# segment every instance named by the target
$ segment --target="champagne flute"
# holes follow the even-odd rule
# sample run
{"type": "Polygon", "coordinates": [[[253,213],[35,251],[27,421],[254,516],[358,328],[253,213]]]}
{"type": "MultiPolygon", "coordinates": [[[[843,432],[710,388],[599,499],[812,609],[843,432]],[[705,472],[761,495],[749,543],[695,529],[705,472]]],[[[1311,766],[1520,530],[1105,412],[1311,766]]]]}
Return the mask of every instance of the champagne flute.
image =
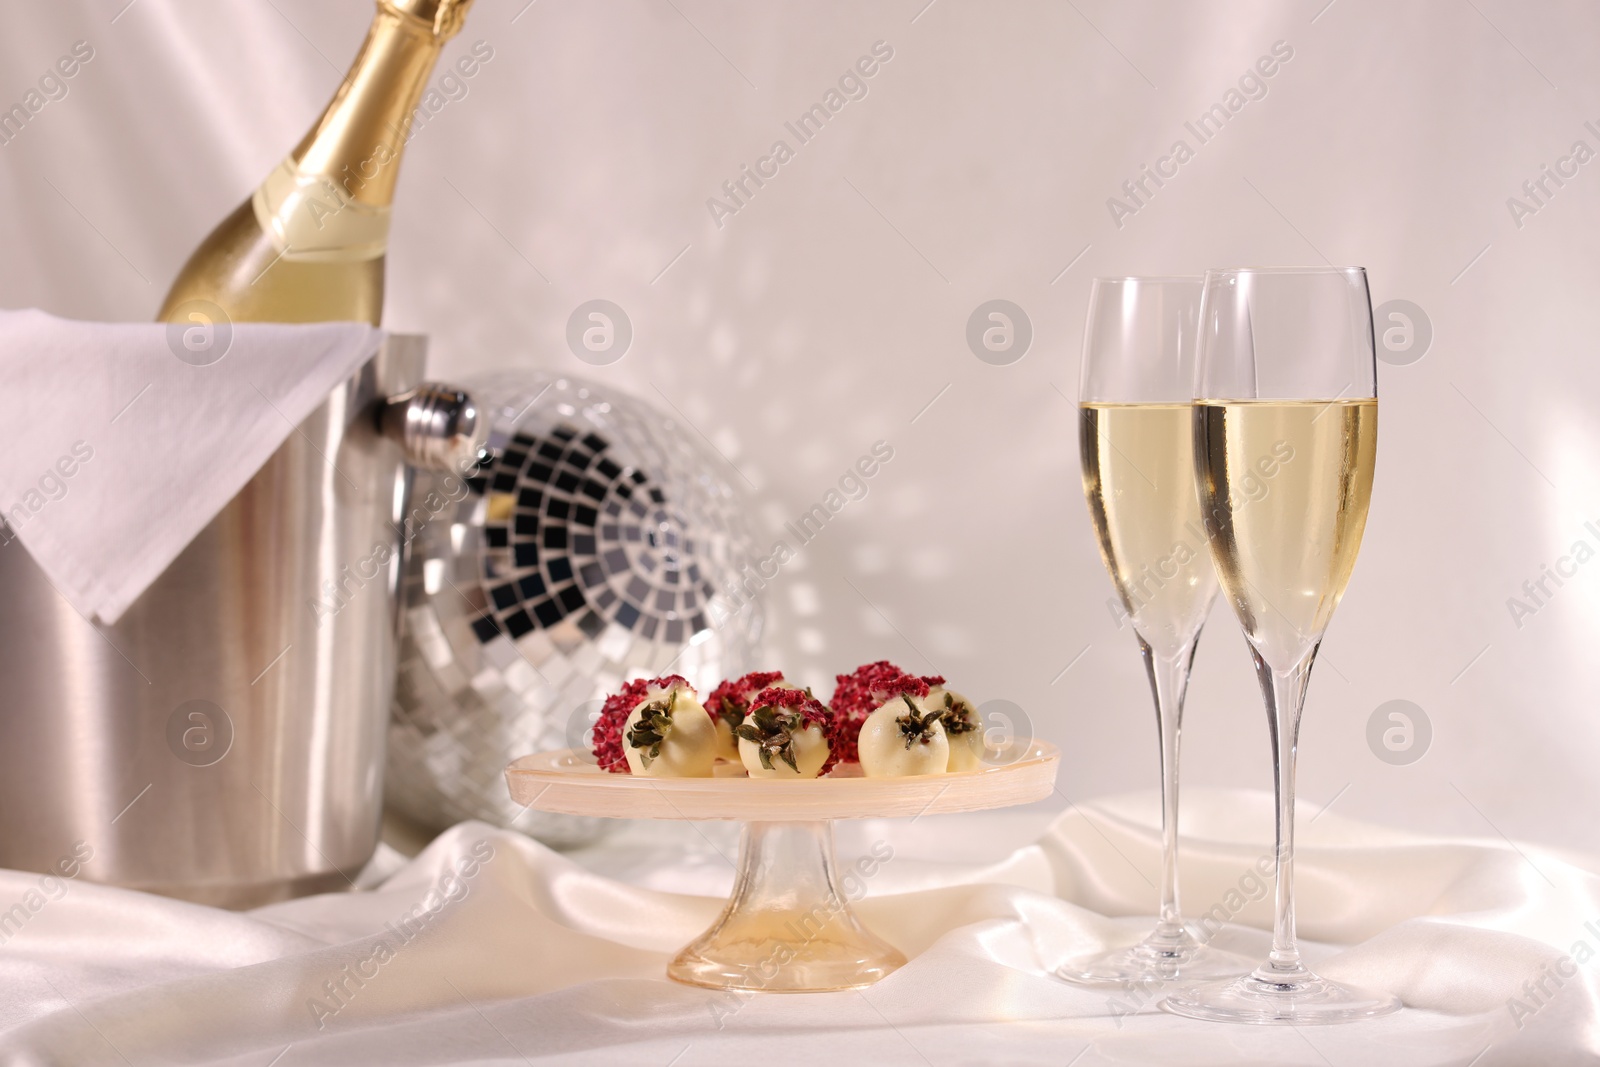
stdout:
{"type": "Polygon", "coordinates": [[[1193,478],[1191,403],[1197,320],[1203,280],[1197,277],[1096,279],[1091,292],[1080,386],[1080,447],[1084,487],[1101,554],[1142,651],[1156,707],[1161,766],[1163,855],[1158,922],[1154,932],[1132,947],[1067,962],[1057,973],[1063,979],[1085,984],[1131,984],[1238,975],[1250,961],[1208,946],[1185,926],[1180,914],[1177,861],[1179,740],[1183,702],[1198,637],[1218,589],[1217,578],[1207,550],[1193,478]]]}
{"type": "Polygon", "coordinates": [[[1219,1021],[1295,1024],[1337,1022],[1382,1015],[1398,1009],[1396,997],[1327,982],[1303,966],[1296,944],[1293,888],[1295,769],[1297,736],[1309,674],[1327,626],[1352,572],[1366,522],[1375,462],[1377,410],[1373,331],[1366,272],[1357,266],[1218,270],[1206,274],[1192,418],[1198,492],[1216,570],[1249,644],[1265,702],[1273,750],[1277,843],[1274,935],[1269,959],[1239,979],[1196,986],[1168,995],[1162,1007],[1181,1015],[1219,1021]]]}

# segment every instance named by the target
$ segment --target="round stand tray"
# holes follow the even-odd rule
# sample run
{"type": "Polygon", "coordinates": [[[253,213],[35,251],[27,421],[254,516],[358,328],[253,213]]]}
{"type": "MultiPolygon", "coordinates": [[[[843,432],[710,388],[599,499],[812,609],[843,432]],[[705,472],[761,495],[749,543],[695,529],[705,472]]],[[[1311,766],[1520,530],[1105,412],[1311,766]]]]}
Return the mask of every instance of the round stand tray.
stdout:
{"type": "Polygon", "coordinates": [[[833,820],[966,812],[1011,806],[1045,799],[1053,790],[1060,753],[1049,743],[1034,741],[1003,754],[1004,762],[963,773],[895,778],[865,778],[857,765],[843,765],[826,778],[811,780],[749,779],[737,765],[720,765],[717,777],[657,779],[602,771],[587,752],[564,750],[521,757],[505,770],[513,801],[542,811],[596,817],[739,821],[743,824],[736,882],[727,905],[713,926],[683,949],[668,966],[668,977],[690,984],[719,989],[778,992],[811,992],[864,987],[905,964],[905,956],[864,928],[838,885],[832,830],[833,820]]]}

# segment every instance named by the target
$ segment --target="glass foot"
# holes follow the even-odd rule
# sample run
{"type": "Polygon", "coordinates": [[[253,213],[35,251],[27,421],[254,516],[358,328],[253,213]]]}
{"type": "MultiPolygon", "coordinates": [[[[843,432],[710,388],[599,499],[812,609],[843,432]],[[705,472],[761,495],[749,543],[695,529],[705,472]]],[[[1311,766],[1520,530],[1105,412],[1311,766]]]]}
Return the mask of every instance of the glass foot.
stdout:
{"type": "Polygon", "coordinates": [[[668,976],[683,983],[718,989],[776,992],[812,992],[858,988],[870,985],[907,962],[905,956],[861,926],[837,884],[831,822],[775,823],[751,822],[743,826],[737,879],[730,900],[716,923],[683,950],[668,966],[668,976]]]}
{"type": "Polygon", "coordinates": [[[1236,954],[1207,946],[1181,925],[1168,928],[1159,927],[1140,943],[1129,947],[1067,961],[1055,972],[1059,978],[1076,984],[1096,986],[1128,986],[1175,981],[1233,978],[1250,970],[1252,960],[1236,954]]]}
{"type": "Polygon", "coordinates": [[[1236,980],[1204,984],[1170,994],[1159,1006],[1172,1014],[1210,1021],[1300,1025],[1338,1023],[1387,1015],[1400,1009],[1400,1001],[1394,995],[1342,985],[1319,977],[1302,966],[1276,967],[1269,962],[1236,980]]]}

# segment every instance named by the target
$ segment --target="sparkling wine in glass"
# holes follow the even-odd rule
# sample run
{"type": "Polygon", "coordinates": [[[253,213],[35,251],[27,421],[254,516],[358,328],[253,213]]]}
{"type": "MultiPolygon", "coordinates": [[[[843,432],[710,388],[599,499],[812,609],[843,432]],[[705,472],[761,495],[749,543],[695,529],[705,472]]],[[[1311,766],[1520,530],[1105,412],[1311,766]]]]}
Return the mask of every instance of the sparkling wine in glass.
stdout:
{"type": "Polygon", "coordinates": [[[1295,768],[1298,729],[1309,675],[1323,635],[1351,575],[1367,518],[1375,462],[1377,410],[1373,333],[1367,279],[1361,267],[1226,269],[1206,274],[1192,417],[1198,495],[1218,575],[1248,642],[1265,701],[1273,753],[1277,834],[1275,924],[1271,954],[1256,970],[1230,982],[1204,984],[1169,994],[1162,1006],[1179,1015],[1221,1021],[1300,1024],[1338,1022],[1383,1015],[1400,1007],[1395,996],[1327,982],[1304,966],[1296,945],[1293,883],[1295,768]]]}
{"type": "Polygon", "coordinates": [[[1191,401],[1201,277],[1096,279],[1091,294],[1080,388],[1080,446],[1084,490],[1104,563],[1142,651],[1156,707],[1162,783],[1163,862],[1157,927],[1138,945],[1067,962],[1057,974],[1077,983],[1126,985],[1240,974],[1250,961],[1206,945],[1180,918],[1178,877],[1178,763],[1182,707],[1197,640],[1218,588],[1195,489],[1191,401]]]}

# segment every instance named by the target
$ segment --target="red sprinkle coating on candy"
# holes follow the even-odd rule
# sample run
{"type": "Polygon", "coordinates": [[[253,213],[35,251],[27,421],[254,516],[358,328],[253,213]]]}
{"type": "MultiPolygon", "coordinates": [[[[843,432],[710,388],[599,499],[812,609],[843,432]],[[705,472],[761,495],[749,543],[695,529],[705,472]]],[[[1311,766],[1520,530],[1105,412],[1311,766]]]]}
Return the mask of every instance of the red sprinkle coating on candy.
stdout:
{"type": "Polygon", "coordinates": [[[838,719],[837,731],[839,735],[838,758],[843,762],[859,762],[858,739],[861,726],[869,715],[886,701],[899,694],[908,694],[919,697],[926,696],[931,684],[942,684],[943,679],[923,678],[912,676],[885,660],[861,666],[849,675],[837,675],[832,707],[838,719]]]}
{"type": "Polygon", "coordinates": [[[682,676],[670,675],[652,679],[639,679],[626,683],[619,692],[606,700],[592,731],[592,742],[597,761],[602,768],[613,773],[631,773],[622,746],[622,729],[630,715],[653,689],[668,689],[675,685],[688,689],[693,694],[693,689],[682,676]]]}
{"type": "Polygon", "coordinates": [[[753,672],[735,680],[722,682],[712,692],[705,704],[707,710],[713,717],[727,721],[731,726],[740,723],[750,708],[750,698],[785,677],[781,671],[753,672]]]}
{"type": "Polygon", "coordinates": [[[839,753],[841,747],[839,733],[840,719],[834,712],[805,690],[773,687],[761,690],[749,703],[750,712],[765,707],[778,707],[798,712],[804,725],[819,727],[828,743],[829,755],[819,771],[818,777],[826,776],[840,760],[839,753]]]}

